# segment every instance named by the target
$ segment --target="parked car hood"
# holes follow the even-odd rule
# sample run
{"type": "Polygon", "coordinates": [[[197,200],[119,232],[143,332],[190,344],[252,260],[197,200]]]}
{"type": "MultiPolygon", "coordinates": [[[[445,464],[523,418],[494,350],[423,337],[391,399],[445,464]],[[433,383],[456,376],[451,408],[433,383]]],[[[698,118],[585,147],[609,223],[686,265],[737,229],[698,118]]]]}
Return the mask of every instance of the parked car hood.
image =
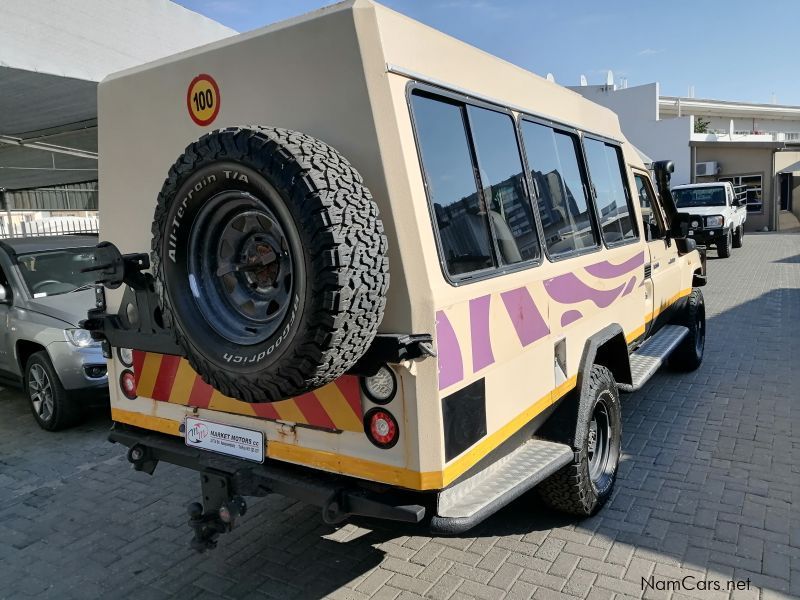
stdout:
{"type": "Polygon", "coordinates": [[[61,320],[77,328],[79,321],[86,319],[88,310],[95,306],[95,291],[91,288],[86,290],[31,299],[27,304],[27,309],[61,320]]]}
{"type": "Polygon", "coordinates": [[[720,205],[718,206],[688,207],[682,208],[677,208],[678,212],[683,213],[702,216],[717,215],[724,215],[727,209],[726,205],[720,205]]]}

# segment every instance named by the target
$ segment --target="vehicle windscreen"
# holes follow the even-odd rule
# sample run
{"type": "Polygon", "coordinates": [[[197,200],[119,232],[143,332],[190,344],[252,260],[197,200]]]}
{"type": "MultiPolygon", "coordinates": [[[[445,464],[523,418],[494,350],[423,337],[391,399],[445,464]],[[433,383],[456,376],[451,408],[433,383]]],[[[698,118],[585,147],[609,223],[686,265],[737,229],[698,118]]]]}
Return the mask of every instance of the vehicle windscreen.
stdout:
{"type": "Polygon", "coordinates": [[[91,287],[96,277],[95,273],[82,273],[82,269],[93,266],[93,248],[75,248],[24,254],[17,257],[18,265],[29,291],[33,297],[53,296],[91,287]]]}
{"type": "Polygon", "coordinates": [[[702,188],[695,188],[677,189],[672,191],[673,197],[678,208],[713,206],[724,206],[726,203],[725,187],[704,187],[702,188]]]}

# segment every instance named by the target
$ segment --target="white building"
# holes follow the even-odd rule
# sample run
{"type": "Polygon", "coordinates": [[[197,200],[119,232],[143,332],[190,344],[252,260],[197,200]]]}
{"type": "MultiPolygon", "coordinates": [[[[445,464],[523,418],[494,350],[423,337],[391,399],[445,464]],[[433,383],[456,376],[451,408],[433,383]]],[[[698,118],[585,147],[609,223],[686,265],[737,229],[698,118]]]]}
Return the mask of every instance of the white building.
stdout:
{"type": "MultiPolygon", "coordinates": [[[[51,217],[57,219],[70,215],[82,216],[97,207],[97,83],[108,74],[234,35],[235,31],[169,0],[83,0],[79,2],[56,0],[4,0],[0,5],[0,175],[0,234],[18,230],[22,222],[51,217]]],[[[148,97],[130,98],[131,110],[148,97]]]]}
{"type": "Polygon", "coordinates": [[[748,187],[748,229],[788,230],[800,226],[800,107],[667,96],[660,96],[658,82],[639,86],[619,88],[615,85],[584,85],[569,88],[591,100],[614,110],[619,116],[622,128],[627,138],[643,152],[654,160],[670,159],[676,163],[672,181],[674,185],[699,181],[728,180],[748,187]]]}

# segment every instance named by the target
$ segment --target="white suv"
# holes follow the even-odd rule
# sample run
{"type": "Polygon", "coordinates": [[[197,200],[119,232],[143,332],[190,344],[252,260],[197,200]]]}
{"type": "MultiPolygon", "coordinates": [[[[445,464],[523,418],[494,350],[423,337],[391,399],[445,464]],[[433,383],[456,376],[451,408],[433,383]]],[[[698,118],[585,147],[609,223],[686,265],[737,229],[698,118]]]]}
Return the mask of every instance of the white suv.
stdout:
{"type": "Polygon", "coordinates": [[[702,217],[703,222],[691,225],[695,239],[701,244],[716,246],[719,258],[728,258],[732,247],[740,248],[743,244],[744,226],[747,217],[746,202],[744,196],[737,196],[731,183],[727,182],[705,183],[681,185],[672,189],[674,200],[678,211],[702,217]]]}

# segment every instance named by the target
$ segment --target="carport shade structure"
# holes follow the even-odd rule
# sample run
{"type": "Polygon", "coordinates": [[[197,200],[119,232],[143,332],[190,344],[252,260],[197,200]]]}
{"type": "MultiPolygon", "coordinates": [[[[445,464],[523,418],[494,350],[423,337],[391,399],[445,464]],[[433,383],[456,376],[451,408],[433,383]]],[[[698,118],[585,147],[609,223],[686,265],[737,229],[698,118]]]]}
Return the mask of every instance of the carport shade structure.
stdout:
{"type": "Polygon", "coordinates": [[[168,0],[83,0],[79,3],[48,0],[4,0],[0,6],[0,189],[10,190],[53,186],[97,179],[97,83],[108,74],[234,35],[235,31],[168,0]]]}

